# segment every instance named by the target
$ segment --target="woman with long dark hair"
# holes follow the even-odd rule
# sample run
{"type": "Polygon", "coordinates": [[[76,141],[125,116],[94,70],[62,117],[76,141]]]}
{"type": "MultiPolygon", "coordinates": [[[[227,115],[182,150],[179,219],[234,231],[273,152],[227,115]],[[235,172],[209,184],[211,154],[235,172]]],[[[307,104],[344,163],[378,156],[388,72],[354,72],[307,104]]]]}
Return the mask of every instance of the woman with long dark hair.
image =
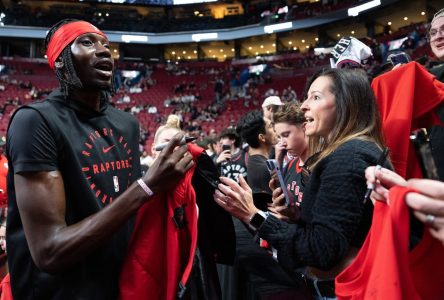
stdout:
{"type": "Polygon", "coordinates": [[[352,260],[362,245],[370,226],[373,207],[370,201],[363,203],[366,187],[364,172],[367,166],[375,165],[384,145],[380,129],[380,122],[374,96],[365,73],[359,70],[341,70],[333,69],[318,73],[309,81],[306,99],[302,105],[306,120],[305,131],[310,139],[310,151],[312,155],[305,163],[305,168],[310,174],[304,193],[304,199],[300,207],[300,216],[295,225],[283,222],[271,214],[258,210],[253,203],[250,189],[244,180],[240,179],[240,184],[222,177],[219,189],[214,196],[216,202],[230,213],[255,229],[260,237],[266,240],[276,249],[278,262],[288,269],[307,267],[307,272],[303,276],[314,297],[318,299],[335,298],[334,287],[334,279],[352,260]]]}

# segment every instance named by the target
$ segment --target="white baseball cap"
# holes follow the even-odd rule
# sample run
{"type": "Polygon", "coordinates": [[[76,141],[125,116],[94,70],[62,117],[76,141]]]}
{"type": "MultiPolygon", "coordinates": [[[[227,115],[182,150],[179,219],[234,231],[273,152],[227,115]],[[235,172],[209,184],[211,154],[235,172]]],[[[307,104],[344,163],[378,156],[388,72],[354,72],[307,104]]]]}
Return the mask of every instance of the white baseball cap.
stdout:
{"type": "Polygon", "coordinates": [[[272,105],[276,105],[280,106],[284,104],[282,103],[281,99],[277,96],[268,96],[264,101],[262,105],[262,107],[266,107],[272,105]]]}

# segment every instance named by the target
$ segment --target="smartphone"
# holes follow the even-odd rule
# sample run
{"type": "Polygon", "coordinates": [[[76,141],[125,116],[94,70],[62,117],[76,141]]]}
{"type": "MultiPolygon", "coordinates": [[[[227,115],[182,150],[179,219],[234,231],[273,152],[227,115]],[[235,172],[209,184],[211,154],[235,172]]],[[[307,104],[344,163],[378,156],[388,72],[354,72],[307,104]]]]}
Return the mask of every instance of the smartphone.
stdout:
{"type": "Polygon", "coordinates": [[[394,67],[395,66],[399,64],[405,64],[411,61],[410,60],[409,56],[406,53],[402,52],[399,53],[393,54],[389,54],[388,59],[394,67]]]}
{"type": "Polygon", "coordinates": [[[285,198],[285,202],[286,206],[291,206],[292,203],[291,203],[289,194],[285,184],[281,170],[278,165],[275,159],[268,159],[266,162],[268,170],[269,170],[271,174],[274,170],[276,172],[280,186],[283,192],[285,198]]]}
{"type": "Polygon", "coordinates": [[[231,146],[229,145],[224,144],[223,146],[222,144],[222,151],[231,150],[231,146]]]}
{"type": "Polygon", "coordinates": [[[427,130],[425,128],[421,128],[412,132],[409,139],[413,142],[418,160],[423,174],[423,178],[439,180],[438,172],[431,150],[430,141],[427,130]]]}

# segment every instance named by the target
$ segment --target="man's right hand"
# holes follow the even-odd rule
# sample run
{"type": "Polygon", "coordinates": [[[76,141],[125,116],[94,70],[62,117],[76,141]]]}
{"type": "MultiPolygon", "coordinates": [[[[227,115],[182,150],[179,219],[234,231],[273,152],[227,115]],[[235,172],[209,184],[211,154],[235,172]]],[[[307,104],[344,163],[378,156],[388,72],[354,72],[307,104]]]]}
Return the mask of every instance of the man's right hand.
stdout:
{"type": "Polygon", "coordinates": [[[154,193],[168,190],[173,187],[182,179],[184,174],[193,166],[194,162],[191,154],[188,150],[188,145],[179,146],[183,135],[182,133],[179,133],[174,136],[166,147],[162,150],[157,159],[156,159],[143,178],[144,181],[154,193]]]}
{"type": "Polygon", "coordinates": [[[231,150],[225,150],[221,152],[216,161],[217,164],[219,164],[225,161],[229,161],[231,158],[231,150]]]}

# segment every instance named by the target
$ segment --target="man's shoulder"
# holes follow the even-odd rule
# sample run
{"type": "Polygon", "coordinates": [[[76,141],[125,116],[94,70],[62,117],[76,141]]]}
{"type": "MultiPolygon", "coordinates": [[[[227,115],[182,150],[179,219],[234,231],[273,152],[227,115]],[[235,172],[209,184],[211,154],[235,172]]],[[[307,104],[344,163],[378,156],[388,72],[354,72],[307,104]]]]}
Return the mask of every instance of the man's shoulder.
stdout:
{"type": "Polygon", "coordinates": [[[135,116],[128,112],[126,112],[115,107],[111,105],[108,105],[107,112],[109,115],[113,115],[122,119],[124,119],[128,121],[128,122],[137,123],[138,123],[137,119],[135,116]]]}
{"type": "Polygon", "coordinates": [[[435,76],[438,80],[443,82],[444,80],[444,63],[441,64],[433,67],[428,71],[435,76]]]}

